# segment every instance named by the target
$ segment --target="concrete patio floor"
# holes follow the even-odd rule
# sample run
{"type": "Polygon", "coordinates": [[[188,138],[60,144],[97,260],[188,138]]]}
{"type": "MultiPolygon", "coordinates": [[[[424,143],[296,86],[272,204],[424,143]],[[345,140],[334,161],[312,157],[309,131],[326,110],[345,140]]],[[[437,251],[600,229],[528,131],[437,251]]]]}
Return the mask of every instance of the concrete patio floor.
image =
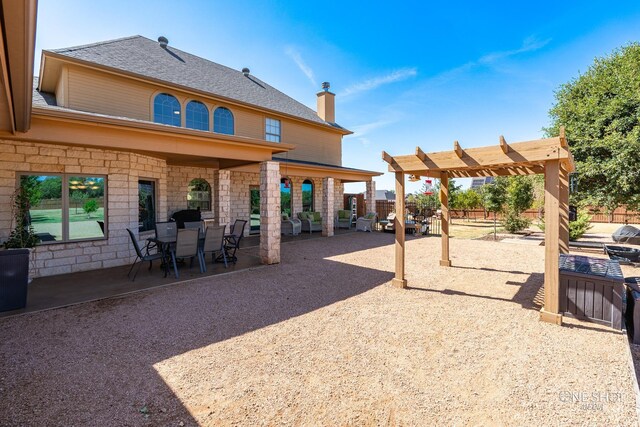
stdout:
{"type": "MultiPolygon", "coordinates": [[[[261,267],[258,250],[259,242],[259,235],[252,235],[242,239],[237,264],[229,263],[226,269],[222,263],[213,264],[207,258],[207,272],[201,274],[196,261],[191,269],[186,264],[179,267],[180,278],[176,278],[172,269],[165,279],[158,260],[154,262],[150,272],[147,264],[141,265],[134,282],[127,277],[130,265],[47,277],[35,279],[28,287],[27,305],[24,309],[0,312],[0,318],[98,300],[205,277],[223,274],[261,267]]],[[[282,236],[282,243],[307,240],[322,237],[320,232],[311,233],[304,233],[296,236],[286,235],[282,236]]],[[[336,235],[347,234],[356,230],[336,230],[336,235]]]]}

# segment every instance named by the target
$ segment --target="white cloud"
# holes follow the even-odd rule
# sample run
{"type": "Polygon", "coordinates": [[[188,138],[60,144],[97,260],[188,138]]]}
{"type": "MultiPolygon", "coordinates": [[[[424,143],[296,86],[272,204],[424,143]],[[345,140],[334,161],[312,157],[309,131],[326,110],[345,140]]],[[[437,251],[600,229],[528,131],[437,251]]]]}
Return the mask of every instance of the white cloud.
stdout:
{"type": "Polygon", "coordinates": [[[490,64],[499,60],[520,54],[528,52],[535,51],[540,49],[549,43],[552,39],[539,40],[532,36],[530,36],[524,40],[521,47],[517,49],[513,50],[493,52],[482,56],[477,62],[480,64],[490,64]]]}
{"type": "Polygon", "coordinates": [[[374,77],[352,85],[346,88],[340,95],[345,96],[352,95],[356,93],[367,91],[374,89],[382,85],[404,80],[417,75],[417,68],[406,68],[404,69],[396,70],[386,75],[374,77]]]}
{"type": "Polygon", "coordinates": [[[429,79],[427,83],[436,84],[445,83],[474,68],[481,66],[489,66],[500,60],[519,55],[523,53],[535,51],[541,49],[549,43],[552,39],[539,40],[531,35],[524,40],[520,48],[512,50],[491,52],[482,56],[477,60],[468,62],[462,65],[443,72],[429,79]]]}
{"type": "Polygon", "coordinates": [[[305,63],[301,56],[299,52],[292,47],[288,47],[285,52],[296,64],[301,71],[302,71],[312,84],[314,87],[318,85],[317,84],[313,70],[305,63]]]}
{"type": "Polygon", "coordinates": [[[354,136],[360,137],[360,139],[371,132],[375,130],[389,125],[393,123],[393,121],[385,120],[381,120],[376,122],[368,123],[361,125],[353,126],[352,129],[354,133],[354,136]]]}

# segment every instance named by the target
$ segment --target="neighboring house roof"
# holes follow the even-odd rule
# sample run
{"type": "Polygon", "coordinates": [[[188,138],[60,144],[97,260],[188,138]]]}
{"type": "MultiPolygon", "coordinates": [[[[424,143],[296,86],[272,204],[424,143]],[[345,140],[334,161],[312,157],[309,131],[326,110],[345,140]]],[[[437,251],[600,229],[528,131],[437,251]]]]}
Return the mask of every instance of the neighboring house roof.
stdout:
{"type": "Polygon", "coordinates": [[[376,200],[395,200],[395,193],[385,190],[376,190],[375,197],[376,200]]]}
{"type": "Polygon", "coordinates": [[[290,97],[250,74],[246,76],[241,72],[169,46],[164,48],[157,42],[138,35],[129,37],[73,47],[51,50],[55,54],[127,72],[177,85],[289,115],[306,120],[340,129],[346,130],[335,123],[325,122],[310,108],[290,97]]]}

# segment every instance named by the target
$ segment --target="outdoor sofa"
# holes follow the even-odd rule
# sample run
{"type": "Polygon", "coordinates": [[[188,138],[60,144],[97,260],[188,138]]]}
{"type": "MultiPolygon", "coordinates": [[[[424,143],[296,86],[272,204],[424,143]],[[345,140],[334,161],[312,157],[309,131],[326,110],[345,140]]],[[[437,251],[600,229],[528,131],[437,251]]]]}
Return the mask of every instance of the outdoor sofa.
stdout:
{"type": "Polygon", "coordinates": [[[294,218],[289,218],[287,214],[283,214],[281,224],[281,234],[288,235],[297,235],[301,233],[302,227],[302,223],[300,219],[294,218]]]}
{"type": "Polygon", "coordinates": [[[373,212],[369,212],[363,217],[357,218],[356,223],[356,231],[367,231],[371,232],[376,222],[377,213],[373,212]]]}
{"type": "Polygon", "coordinates": [[[336,218],[336,228],[347,228],[347,229],[351,227],[351,211],[347,210],[338,210],[336,218]]]}
{"type": "Polygon", "coordinates": [[[319,212],[298,212],[298,218],[301,222],[301,230],[304,232],[309,232],[310,234],[314,231],[322,231],[322,218],[319,212]]]}

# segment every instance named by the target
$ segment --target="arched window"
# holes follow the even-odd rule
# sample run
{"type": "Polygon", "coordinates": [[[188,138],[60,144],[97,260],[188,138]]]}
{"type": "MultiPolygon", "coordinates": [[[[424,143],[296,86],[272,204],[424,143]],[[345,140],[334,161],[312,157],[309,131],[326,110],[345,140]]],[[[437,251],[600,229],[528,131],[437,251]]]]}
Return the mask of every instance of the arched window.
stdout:
{"type": "Polygon", "coordinates": [[[288,178],[282,178],[280,187],[281,193],[281,214],[285,214],[291,217],[292,211],[291,185],[291,180],[288,178]]]}
{"type": "Polygon", "coordinates": [[[214,122],[214,132],[224,134],[234,135],[234,119],[233,115],[230,110],[224,107],[218,107],[214,112],[213,118],[214,122]]]}
{"type": "Polygon", "coordinates": [[[164,124],[181,127],[181,106],[177,99],[173,96],[165,93],[161,93],[156,96],[154,100],[154,122],[164,124]]]}
{"type": "Polygon", "coordinates": [[[211,211],[211,188],[209,183],[205,180],[200,178],[197,178],[190,181],[188,189],[187,200],[188,209],[199,209],[202,211],[211,211]]]}
{"type": "Polygon", "coordinates": [[[313,198],[314,194],[313,183],[312,181],[307,179],[303,181],[301,190],[302,196],[302,208],[303,212],[313,212],[313,198]]]}
{"type": "Polygon", "coordinates": [[[206,106],[202,103],[198,101],[190,101],[186,107],[186,127],[192,129],[207,131],[209,130],[209,112],[206,106]]]}

